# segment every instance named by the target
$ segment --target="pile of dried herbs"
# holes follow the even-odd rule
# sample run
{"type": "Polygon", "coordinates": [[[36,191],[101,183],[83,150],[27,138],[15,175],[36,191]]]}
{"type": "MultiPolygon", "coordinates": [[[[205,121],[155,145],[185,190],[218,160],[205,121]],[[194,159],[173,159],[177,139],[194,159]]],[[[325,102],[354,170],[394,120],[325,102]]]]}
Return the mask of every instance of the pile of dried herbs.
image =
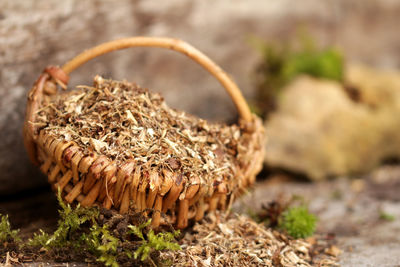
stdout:
{"type": "Polygon", "coordinates": [[[95,76],[94,87],[84,86],[78,86],[78,90],[57,95],[38,112],[38,119],[36,123],[40,129],[69,141],[74,141],[80,145],[87,154],[94,151],[118,162],[134,159],[137,165],[141,165],[142,172],[166,168],[172,171],[178,171],[190,180],[193,175],[201,179],[200,183],[210,185],[217,178],[230,184],[233,180],[235,169],[238,164],[236,156],[246,149],[240,142],[241,131],[237,125],[228,126],[210,123],[206,121],[168,107],[160,95],[141,88],[131,83],[108,80],[95,76]]]}
{"type": "Polygon", "coordinates": [[[313,237],[312,242],[302,239],[292,239],[284,234],[266,227],[245,216],[233,215],[227,217],[220,213],[211,213],[201,222],[196,223],[191,234],[188,232],[180,242],[182,250],[161,252],[161,258],[165,260],[172,260],[173,264],[177,266],[296,266],[300,267],[315,266],[338,266],[336,257],[325,251],[328,246],[326,244],[324,249],[321,249],[321,242],[313,237]]]}

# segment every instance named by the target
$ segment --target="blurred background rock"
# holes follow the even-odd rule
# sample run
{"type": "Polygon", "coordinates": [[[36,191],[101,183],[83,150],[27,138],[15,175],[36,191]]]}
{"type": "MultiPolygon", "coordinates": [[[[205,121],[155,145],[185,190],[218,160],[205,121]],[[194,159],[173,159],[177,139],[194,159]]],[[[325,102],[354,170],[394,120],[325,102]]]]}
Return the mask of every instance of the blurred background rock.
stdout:
{"type": "MultiPolygon", "coordinates": [[[[46,181],[30,163],[23,148],[21,132],[26,94],[44,67],[49,64],[62,64],[84,49],[108,40],[134,35],[165,36],[180,38],[192,44],[207,54],[232,75],[248,99],[255,96],[255,88],[252,74],[260,60],[260,55],[248,42],[249,36],[257,36],[263,39],[284,42],[290,40],[300,27],[305,27],[320,45],[330,44],[340,48],[348,61],[362,62],[380,68],[398,68],[400,64],[400,36],[397,29],[400,24],[400,2],[393,0],[333,0],[329,1],[311,0],[300,1],[293,0],[271,1],[254,0],[152,1],[137,0],[101,1],[48,0],[44,1],[22,0],[1,0],[0,6],[0,195],[6,195],[42,186],[46,181]]],[[[90,83],[95,73],[116,79],[128,79],[152,90],[162,92],[170,106],[189,111],[205,118],[229,121],[235,120],[235,110],[229,99],[217,82],[200,68],[182,56],[157,49],[132,49],[105,56],[86,65],[78,72],[73,74],[71,84],[90,83]]],[[[286,167],[280,163],[276,165],[286,167]]]]}
{"type": "Polygon", "coordinates": [[[355,176],[369,172],[380,164],[398,161],[400,157],[400,73],[393,71],[383,71],[365,67],[348,64],[346,68],[342,82],[313,78],[306,76],[296,77],[279,95],[277,107],[264,123],[269,141],[265,159],[265,163],[270,167],[278,168],[305,175],[314,180],[318,180],[340,176],[355,176]],[[348,95],[350,87],[352,95],[348,95]]]}

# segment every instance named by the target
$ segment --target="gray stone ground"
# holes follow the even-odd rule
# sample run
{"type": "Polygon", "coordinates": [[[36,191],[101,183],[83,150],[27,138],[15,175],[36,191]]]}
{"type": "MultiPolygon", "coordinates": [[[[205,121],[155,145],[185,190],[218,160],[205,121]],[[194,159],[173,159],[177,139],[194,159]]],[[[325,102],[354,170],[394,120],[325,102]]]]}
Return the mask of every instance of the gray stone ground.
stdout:
{"type": "Polygon", "coordinates": [[[378,169],[363,179],[354,178],[350,180],[346,178],[316,183],[294,181],[283,175],[273,177],[257,184],[253,192],[237,202],[234,209],[238,212],[245,212],[251,207],[262,208],[260,204],[279,199],[288,199],[294,195],[302,197],[309,205],[311,211],[319,217],[317,232],[323,234],[331,233],[335,234],[338,246],[342,251],[339,262],[343,266],[400,266],[400,166],[386,166],[378,169]],[[388,221],[380,218],[383,212],[394,216],[394,221],[388,221]]]}

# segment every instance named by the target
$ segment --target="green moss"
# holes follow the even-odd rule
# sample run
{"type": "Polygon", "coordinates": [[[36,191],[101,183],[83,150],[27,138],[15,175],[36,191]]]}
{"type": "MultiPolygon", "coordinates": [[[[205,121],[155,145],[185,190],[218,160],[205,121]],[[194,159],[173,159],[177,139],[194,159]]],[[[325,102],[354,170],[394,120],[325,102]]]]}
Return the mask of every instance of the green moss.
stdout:
{"type": "Polygon", "coordinates": [[[107,225],[99,226],[97,222],[99,215],[99,210],[96,208],[84,208],[79,205],[73,208],[68,204],[64,203],[59,192],[58,196],[58,200],[60,207],[59,213],[60,217],[57,228],[53,234],[49,234],[39,229],[39,233],[35,233],[33,238],[28,240],[27,246],[36,247],[43,247],[49,250],[60,248],[68,248],[74,250],[85,250],[97,257],[98,261],[102,262],[107,266],[118,266],[118,263],[116,259],[116,251],[120,240],[112,235],[107,228],[107,225]],[[88,232],[87,230],[91,224],[91,226],[88,232]]]}
{"type": "Polygon", "coordinates": [[[380,218],[382,220],[391,222],[395,220],[395,216],[391,214],[387,213],[383,211],[380,211],[379,219],[380,218]]]}
{"type": "Polygon", "coordinates": [[[322,50],[312,49],[293,53],[286,61],[282,70],[282,74],[285,81],[291,81],[295,77],[301,74],[307,74],[319,78],[323,78],[332,80],[341,81],[343,77],[343,59],[341,54],[337,50],[330,48],[322,50]]]}
{"type": "Polygon", "coordinates": [[[1,243],[20,240],[19,235],[18,237],[19,230],[12,230],[11,227],[8,217],[8,215],[4,215],[0,214],[0,241],[1,243]]]}
{"type": "Polygon", "coordinates": [[[62,261],[78,261],[89,260],[90,263],[96,260],[107,266],[117,267],[121,263],[128,263],[133,265],[154,266],[162,265],[165,266],[166,262],[160,261],[152,255],[152,251],[169,250],[176,250],[180,248],[175,239],[179,234],[179,231],[169,232],[162,232],[157,234],[149,227],[151,220],[147,221],[142,213],[132,214],[128,215],[121,220],[121,215],[104,214],[99,218],[100,212],[98,208],[88,208],[79,206],[71,207],[71,205],[64,203],[59,192],[58,201],[60,206],[59,213],[60,218],[57,229],[51,234],[41,230],[33,235],[27,242],[23,242],[18,236],[18,230],[12,230],[7,216],[0,215],[0,242],[6,244],[11,242],[14,249],[18,252],[29,251],[30,254],[35,254],[42,257],[47,255],[51,259],[55,258],[62,261]],[[116,231],[118,226],[113,222],[117,221],[126,223],[126,231],[116,231]],[[128,224],[128,222],[134,223],[135,221],[144,223],[136,225],[128,224]],[[44,250],[46,255],[42,254],[44,250]]]}
{"type": "Polygon", "coordinates": [[[288,208],[285,212],[283,212],[281,221],[279,225],[282,229],[286,231],[289,235],[295,238],[305,238],[312,235],[315,231],[317,218],[312,214],[308,210],[305,206],[301,206],[297,207],[292,207],[288,208]]]}
{"type": "Polygon", "coordinates": [[[26,245],[30,247],[46,247],[46,244],[49,239],[50,239],[50,235],[42,230],[43,229],[39,229],[39,233],[34,233],[34,235],[32,239],[29,239],[26,245]]]}
{"type": "Polygon", "coordinates": [[[343,80],[344,68],[344,59],[341,53],[336,49],[332,47],[318,48],[310,37],[306,35],[302,35],[299,39],[284,43],[263,42],[258,39],[253,39],[252,42],[262,55],[261,63],[256,71],[256,75],[255,79],[258,88],[258,92],[254,110],[260,112],[259,115],[264,115],[275,108],[277,98],[278,98],[282,88],[296,77],[302,74],[306,74],[314,77],[335,80],[340,82],[343,80]]]}
{"type": "Polygon", "coordinates": [[[58,226],[56,230],[53,234],[47,234],[41,229],[39,235],[35,233],[33,239],[29,240],[28,244],[38,246],[42,246],[48,248],[57,248],[69,246],[73,246],[79,248],[81,245],[74,239],[73,235],[77,233],[80,235],[79,231],[81,230],[82,225],[88,222],[96,225],[96,220],[99,216],[99,212],[97,208],[84,208],[79,205],[73,209],[69,204],[64,204],[59,191],[58,198],[58,202],[60,206],[59,214],[60,218],[58,222],[58,226]]]}
{"type": "Polygon", "coordinates": [[[97,256],[97,261],[101,262],[105,265],[114,267],[119,266],[117,259],[117,250],[120,243],[120,240],[112,235],[108,229],[107,225],[103,225],[101,228],[96,222],[91,228],[89,234],[81,236],[88,248],[93,254],[97,256]]]}
{"type": "Polygon", "coordinates": [[[128,228],[130,229],[128,232],[133,234],[140,238],[142,242],[141,246],[135,251],[134,256],[135,259],[140,258],[141,262],[145,260],[149,257],[149,254],[154,250],[158,251],[167,249],[168,250],[179,250],[182,248],[175,241],[175,237],[179,236],[180,232],[179,231],[169,232],[161,232],[156,235],[152,229],[147,233],[147,238],[144,237],[143,233],[143,229],[150,225],[151,221],[152,220],[148,220],[147,222],[141,225],[137,226],[129,225],[128,228]]]}
{"type": "MultiPolygon", "coordinates": [[[[47,251],[56,253],[60,249],[65,249],[73,254],[94,257],[97,261],[102,263],[106,266],[117,267],[122,258],[135,258],[131,260],[132,265],[136,259],[150,262],[154,265],[154,260],[150,256],[151,252],[156,251],[169,249],[174,250],[180,249],[180,246],[175,242],[175,237],[179,235],[179,231],[169,232],[164,232],[156,234],[149,227],[151,220],[139,225],[129,225],[126,233],[122,235],[110,230],[107,222],[99,223],[99,210],[96,208],[85,208],[78,205],[74,208],[69,205],[64,203],[59,192],[58,199],[60,207],[59,213],[60,217],[57,228],[52,235],[41,230],[25,243],[25,248],[46,248],[47,251]]],[[[7,233],[15,233],[10,231],[8,220],[3,223],[6,227],[7,233]]]]}

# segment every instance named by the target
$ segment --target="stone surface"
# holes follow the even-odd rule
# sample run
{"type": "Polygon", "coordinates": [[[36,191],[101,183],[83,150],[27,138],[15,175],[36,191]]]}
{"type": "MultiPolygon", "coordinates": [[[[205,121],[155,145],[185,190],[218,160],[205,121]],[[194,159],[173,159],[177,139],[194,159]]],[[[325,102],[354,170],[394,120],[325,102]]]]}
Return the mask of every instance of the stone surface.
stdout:
{"type": "Polygon", "coordinates": [[[265,162],[271,167],[282,168],[305,174],[314,179],[322,179],[327,177],[362,173],[366,173],[387,159],[400,158],[400,122],[397,117],[400,112],[400,74],[393,71],[379,71],[364,67],[348,65],[345,78],[348,89],[336,82],[313,79],[305,76],[299,78],[284,89],[280,98],[277,111],[272,114],[265,125],[266,131],[269,141],[267,145],[265,162]],[[352,97],[350,97],[348,90],[351,90],[352,97]]]}
{"type": "Polygon", "coordinates": [[[233,208],[235,212],[242,213],[256,210],[261,208],[262,204],[266,204],[273,200],[278,201],[287,200],[295,196],[307,203],[311,212],[317,215],[318,219],[316,234],[334,236],[337,243],[336,245],[342,252],[339,257],[340,266],[346,267],[361,266],[373,267],[378,266],[398,266],[400,259],[400,201],[391,195],[376,198],[377,188],[384,188],[398,192],[400,188],[400,165],[381,167],[362,179],[349,180],[346,176],[335,180],[312,183],[295,181],[286,176],[275,176],[256,184],[253,192],[235,203],[233,208]],[[393,221],[385,220],[381,218],[382,212],[393,217],[393,221]]]}
{"type": "MultiPolygon", "coordinates": [[[[185,1],[176,0],[164,1],[125,0],[115,1],[98,0],[92,1],[67,0],[63,1],[51,0],[42,1],[26,0],[1,0],[0,6],[0,194],[10,194],[20,190],[34,187],[46,181],[28,161],[22,144],[21,131],[26,93],[43,68],[49,64],[61,64],[84,49],[104,41],[134,35],[170,36],[184,39],[202,50],[217,62],[233,76],[249,98],[252,94],[251,72],[257,63],[258,55],[248,43],[247,38],[252,35],[271,40],[287,40],[302,26],[308,27],[313,35],[324,44],[333,43],[341,47],[350,58],[376,65],[393,67],[400,66],[398,47],[400,37],[398,33],[400,2],[391,0],[343,0],[335,1],[305,0],[300,4],[297,0],[269,1],[258,0],[240,1],[223,0],[185,1]]],[[[213,78],[182,56],[159,50],[139,49],[135,51],[115,52],[86,65],[72,77],[71,84],[90,83],[95,73],[121,80],[125,78],[157,91],[162,91],[171,106],[187,110],[207,118],[234,120],[235,111],[227,96],[213,78]]]]}

